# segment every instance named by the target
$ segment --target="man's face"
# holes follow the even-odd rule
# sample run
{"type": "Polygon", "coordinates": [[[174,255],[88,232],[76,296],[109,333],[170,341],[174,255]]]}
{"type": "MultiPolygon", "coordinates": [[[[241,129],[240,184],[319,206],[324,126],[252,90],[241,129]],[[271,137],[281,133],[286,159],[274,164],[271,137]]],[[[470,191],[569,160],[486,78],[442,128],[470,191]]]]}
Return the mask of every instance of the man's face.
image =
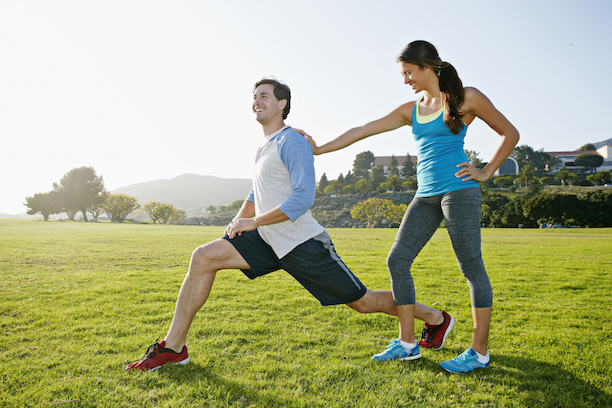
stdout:
{"type": "Polygon", "coordinates": [[[272,120],[277,119],[278,115],[282,120],[283,110],[286,104],[286,100],[277,100],[274,94],[274,86],[270,84],[263,84],[257,87],[253,95],[253,103],[252,108],[258,122],[263,124],[272,120]]]}

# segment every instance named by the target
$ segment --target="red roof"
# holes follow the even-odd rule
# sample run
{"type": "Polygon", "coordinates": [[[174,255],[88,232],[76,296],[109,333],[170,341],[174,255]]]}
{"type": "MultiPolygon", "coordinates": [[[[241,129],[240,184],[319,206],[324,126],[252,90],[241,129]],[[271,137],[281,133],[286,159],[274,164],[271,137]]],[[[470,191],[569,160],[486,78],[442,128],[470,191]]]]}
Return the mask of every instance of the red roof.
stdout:
{"type": "MultiPolygon", "coordinates": [[[[375,158],[373,166],[381,165],[384,167],[388,167],[389,162],[391,158],[391,156],[377,156],[375,158]]],[[[403,166],[405,160],[405,156],[397,156],[395,157],[398,163],[398,166],[403,166]]],[[[417,162],[417,157],[415,156],[410,156],[413,164],[417,162]]]]}
{"type": "Polygon", "coordinates": [[[576,156],[582,154],[591,154],[600,155],[597,151],[593,150],[586,150],[584,151],[570,151],[550,152],[544,152],[546,153],[552,157],[563,156],[576,156]]]}

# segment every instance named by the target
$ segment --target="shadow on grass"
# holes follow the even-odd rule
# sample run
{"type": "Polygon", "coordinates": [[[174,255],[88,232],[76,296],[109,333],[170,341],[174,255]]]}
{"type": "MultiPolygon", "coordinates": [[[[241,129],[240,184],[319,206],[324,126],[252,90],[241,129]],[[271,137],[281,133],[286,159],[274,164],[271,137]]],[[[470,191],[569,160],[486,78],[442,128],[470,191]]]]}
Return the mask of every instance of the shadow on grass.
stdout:
{"type": "MultiPolygon", "coordinates": [[[[493,356],[491,365],[488,369],[479,370],[469,374],[480,382],[514,389],[520,406],[529,407],[597,407],[608,406],[612,400],[612,395],[578,377],[572,372],[553,364],[523,357],[509,356],[493,356]]],[[[460,353],[462,349],[457,348],[455,352],[460,353]]],[[[456,374],[446,373],[450,375],[456,374]]]]}
{"type": "Polygon", "coordinates": [[[312,406],[304,401],[300,402],[292,398],[276,398],[268,394],[261,393],[256,389],[216,374],[214,367],[201,365],[192,361],[186,366],[172,366],[164,367],[154,373],[172,381],[178,385],[185,384],[191,385],[196,392],[184,397],[197,405],[194,406],[203,406],[208,402],[214,402],[216,407],[222,400],[229,406],[243,405],[250,406],[254,403],[259,407],[307,407],[312,406]]]}
{"type": "MultiPolygon", "coordinates": [[[[418,366],[418,370],[446,374],[439,379],[448,386],[448,378],[454,377],[459,381],[468,380],[477,382],[482,387],[476,392],[512,395],[513,406],[528,407],[597,407],[610,406],[612,395],[580,378],[574,373],[556,365],[524,357],[508,356],[494,356],[490,368],[466,374],[451,374],[443,370],[437,362],[426,357],[406,365],[395,362],[375,363],[378,368],[388,366],[390,370],[398,370],[398,375],[411,374],[418,366]]],[[[223,401],[229,406],[254,403],[258,406],[273,407],[300,407],[321,406],[316,401],[285,396],[279,397],[263,392],[259,389],[217,374],[214,367],[192,362],[185,366],[177,366],[165,367],[154,373],[178,385],[184,384],[190,386],[182,390],[188,392],[184,396],[188,403],[200,404],[213,401],[218,404],[223,401]]],[[[445,349],[456,356],[464,350],[459,348],[445,349]]],[[[145,381],[140,386],[148,390],[152,385],[145,381]]],[[[367,367],[368,363],[364,362],[363,367],[367,367]]],[[[431,385],[435,387],[445,384],[431,385]]]]}

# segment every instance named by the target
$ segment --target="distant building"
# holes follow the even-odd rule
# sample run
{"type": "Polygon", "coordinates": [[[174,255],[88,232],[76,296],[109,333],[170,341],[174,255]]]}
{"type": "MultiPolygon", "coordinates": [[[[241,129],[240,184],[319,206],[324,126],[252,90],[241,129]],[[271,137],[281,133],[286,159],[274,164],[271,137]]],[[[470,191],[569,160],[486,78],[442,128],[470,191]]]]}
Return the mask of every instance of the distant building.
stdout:
{"type": "Polygon", "coordinates": [[[519,167],[518,163],[514,158],[510,157],[508,157],[495,173],[496,176],[503,175],[518,175],[519,173],[519,167]]]}
{"type": "Polygon", "coordinates": [[[602,171],[607,171],[612,170],[612,147],[606,145],[596,150],[584,151],[567,151],[547,152],[551,157],[555,157],[561,161],[560,165],[552,169],[547,169],[550,171],[555,171],[563,167],[565,167],[571,170],[578,170],[583,168],[580,166],[575,166],[574,161],[577,156],[581,154],[593,154],[602,156],[604,160],[601,166],[596,169],[597,172],[602,171]]]}
{"type": "MultiPolygon", "coordinates": [[[[376,156],[373,165],[374,168],[378,165],[382,165],[384,170],[385,175],[388,175],[388,167],[391,156],[376,156]]],[[[403,168],[406,157],[405,155],[403,156],[395,156],[398,164],[398,170],[401,172],[403,168]]],[[[417,162],[417,156],[410,156],[411,161],[415,166],[417,162]]],[[[416,172],[416,167],[415,170],[416,172]]]]}
{"type": "MultiPolygon", "coordinates": [[[[602,156],[604,160],[601,166],[596,169],[597,172],[602,171],[608,171],[612,170],[612,147],[609,145],[605,145],[596,150],[588,151],[562,151],[544,152],[553,157],[558,158],[561,162],[559,166],[547,170],[554,173],[562,167],[565,167],[571,170],[581,170],[582,167],[574,165],[574,161],[577,156],[581,154],[594,154],[602,156]]],[[[495,173],[496,176],[501,175],[518,175],[520,168],[515,158],[509,157],[505,161],[495,173]]],[[[388,166],[391,156],[376,156],[374,162],[374,166],[382,165],[386,176],[388,173],[388,166]]],[[[405,156],[396,156],[399,171],[401,172],[405,160],[405,156]]],[[[411,160],[415,165],[417,162],[417,156],[411,156],[411,160]]]]}

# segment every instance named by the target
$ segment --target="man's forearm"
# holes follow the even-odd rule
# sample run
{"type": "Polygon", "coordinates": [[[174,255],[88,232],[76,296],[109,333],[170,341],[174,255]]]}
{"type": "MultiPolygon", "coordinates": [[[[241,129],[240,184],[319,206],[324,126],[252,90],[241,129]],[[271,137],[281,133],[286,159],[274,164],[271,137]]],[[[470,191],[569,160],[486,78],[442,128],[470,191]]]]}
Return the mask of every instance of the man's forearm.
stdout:
{"type": "Polygon", "coordinates": [[[255,214],[255,206],[253,202],[249,201],[245,201],[236,215],[232,220],[236,220],[242,218],[252,218],[255,214]]]}
{"type": "Polygon", "coordinates": [[[282,211],[277,207],[275,208],[255,217],[254,220],[256,227],[260,226],[272,224],[288,220],[290,218],[282,211]]]}
{"type": "Polygon", "coordinates": [[[253,202],[245,202],[239,212],[226,229],[225,233],[231,239],[245,231],[255,230],[259,226],[273,224],[290,219],[277,207],[253,218],[255,210],[253,202]]]}

